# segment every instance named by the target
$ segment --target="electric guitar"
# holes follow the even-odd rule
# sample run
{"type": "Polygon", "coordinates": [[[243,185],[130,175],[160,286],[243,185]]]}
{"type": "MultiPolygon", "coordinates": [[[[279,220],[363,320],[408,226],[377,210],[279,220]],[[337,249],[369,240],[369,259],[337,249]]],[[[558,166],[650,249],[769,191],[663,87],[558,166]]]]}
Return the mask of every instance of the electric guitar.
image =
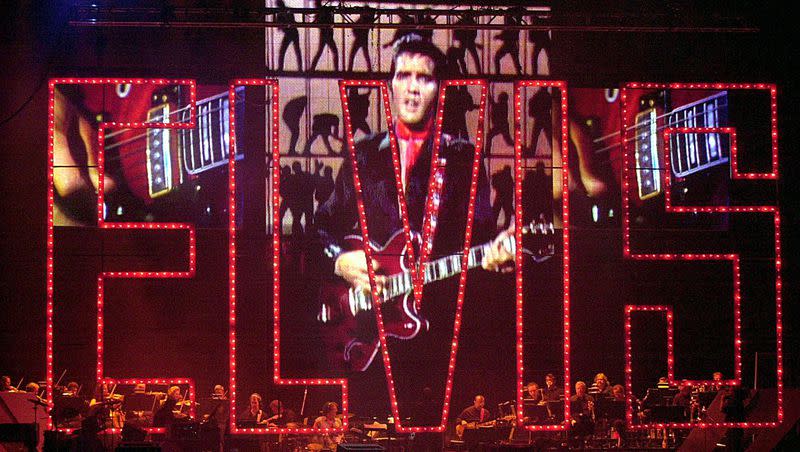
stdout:
{"type": "Polygon", "coordinates": [[[488,421],[482,422],[471,422],[464,424],[457,424],[455,427],[455,431],[456,435],[459,439],[463,439],[463,437],[465,430],[472,430],[482,428],[492,428],[496,426],[499,421],[504,421],[506,422],[515,420],[515,414],[511,414],[498,419],[493,419],[488,421]]]}
{"type": "MultiPolygon", "coordinates": [[[[379,348],[379,340],[374,330],[374,304],[371,294],[363,290],[352,287],[341,278],[324,282],[320,289],[320,306],[317,319],[321,324],[321,332],[329,363],[333,369],[351,371],[365,371],[372,362],[379,348]]],[[[397,231],[383,247],[370,243],[373,259],[377,261],[382,274],[387,275],[380,301],[386,336],[402,340],[412,339],[429,327],[429,322],[420,315],[415,306],[413,291],[412,267],[406,257],[406,241],[401,231],[397,231]]],[[[423,272],[423,284],[427,284],[460,274],[462,255],[457,253],[427,262],[423,272]]],[[[556,233],[552,222],[534,222],[523,227],[523,234],[550,238],[556,233]]],[[[489,242],[469,249],[467,269],[477,268],[493,243],[489,242]]],[[[554,255],[554,244],[549,239],[547,244],[535,253],[525,250],[536,262],[541,262],[554,255]]],[[[359,236],[346,236],[343,249],[352,250],[363,250],[363,239],[359,236]]],[[[514,236],[502,240],[502,246],[513,255],[516,249],[514,236]]],[[[412,234],[412,238],[419,240],[419,234],[412,234]]]]}

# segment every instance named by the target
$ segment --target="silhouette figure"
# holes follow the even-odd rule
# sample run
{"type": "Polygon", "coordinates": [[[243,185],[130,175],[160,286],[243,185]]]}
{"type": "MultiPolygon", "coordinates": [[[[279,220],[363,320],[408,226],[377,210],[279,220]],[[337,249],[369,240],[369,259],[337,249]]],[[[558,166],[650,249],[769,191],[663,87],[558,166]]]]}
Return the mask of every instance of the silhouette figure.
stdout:
{"type": "Polygon", "coordinates": [[[369,98],[370,94],[368,90],[364,95],[360,93],[359,89],[355,87],[348,88],[348,98],[349,112],[351,120],[351,124],[353,135],[357,130],[361,130],[367,135],[371,134],[371,129],[367,121],[370,104],[369,98]]]}
{"type": "MultiPolygon", "coordinates": [[[[381,47],[386,48],[392,47],[395,43],[399,41],[406,36],[414,34],[420,36],[418,32],[414,30],[402,28],[397,28],[391,40],[381,47]]],[[[415,18],[408,14],[401,12],[398,14],[400,21],[400,25],[413,25],[415,22],[415,18]]],[[[403,11],[403,7],[398,7],[399,11],[403,11]]]]}
{"type": "MultiPolygon", "coordinates": [[[[305,218],[305,229],[310,228],[313,224],[314,176],[304,171],[300,162],[296,161],[292,163],[292,173],[287,176],[285,186],[281,188],[281,193],[286,201],[286,205],[292,216],[292,224],[291,228],[293,236],[300,236],[304,233],[304,229],[300,219],[305,218]]],[[[282,178],[284,172],[282,167],[282,178]]]]}
{"type": "Polygon", "coordinates": [[[447,86],[446,97],[443,110],[442,131],[451,135],[469,140],[469,134],[466,122],[466,112],[474,110],[480,106],[475,103],[466,86],[447,86]]]}
{"type": "Polygon", "coordinates": [[[316,7],[319,11],[316,15],[314,23],[318,24],[318,28],[320,35],[317,52],[312,60],[310,70],[314,70],[326,46],[329,47],[333,57],[334,67],[337,72],[339,68],[339,59],[338,48],[334,38],[334,29],[332,26],[334,22],[334,18],[333,9],[327,6],[323,6],[321,0],[317,0],[316,7]]]}
{"type": "Polygon", "coordinates": [[[291,185],[294,182],[291,177],[291,167],[287,165],[281,166],[280,181],[281,200],[279,210],[279,222],[283,224],[286,213],[289,209],[291,197],[287,195],[296,191],[291,185]]]}
{"type": "Polygon", "coordinates": [[[303,152],[308,154],[313,143],[317,138],[321,137],[330,155],[336,154],[333,149],[329,140],[331,137],[341,142],[342,140],[339,136],[339,117],[333,114],[327,113],[313,115],[311,128],[312,130],[312,134],[307,141],[303,152]]]}
{"type": "Polygon", "coordinates": [[[508,103],[509,97],[506,92],[501,92],[496,102],[490,95],[490,119],[491,127],[487,135],[486,146],[486,153],[492,148],[492,141],[495,136],[500,135],[509,146],[513,146],[513,140],[510,134],[510,128],[508,120],[508,114],[509,110],[508,103]]]}
{"type": "Polygon", "coordinates": [[[545,30],[530,30],[528,34],[528,39],[533,47],[532,57],[533,73],[538,75],[538,58],[541,53],[546,50],[548,55],[549,55],[552,43],[550,37],[549,32],[545,30]]]}
{"type": "Polygon", "coordinates": [[[535,95],[530,98],[528,102],[528,114],[534,121],[528,156],[534,156],[538,139],[540,133],[544,132],[548,141],[552,139],[553,128],[551,115],[552,103],[552,97],[546,88],[540,88],[535,95]]]}
{"type": "Polygon", "coordinates": [[[467,68],[464,56],[465,56],[465,52],[463,48],[459,47],[449,47],[446,52],[446,61],[448,73],[452,76],[460,76],[467,75],[467,68]]]}
{"type": "MultiPolygon", "coordinates": [[[[482,74],[482,69],[478,55],[478,48],[483,48],[482,45],[477,44],[477,29],[462,29],[456,28],[453,34],[454,41],[458,43],[458,49],[460,49],[460,63],[464,68],[463,74],[467,74],[465,54],[469,52],[472,58],[477,74],[482,74]]],[[[466,11],[456,25],[476,25],[475,16],[474,11],[466,11]]]]}
{"type": "Polygon", "coordinates": [[[432,16],[432,12],[431,8],[426,8],[421,11],[416,11],[413,23],[421,27],[414,31],[417,34],[425,40],[431,42],[433,41],[433,27],[431,26],[436,24],[435,20],[432,16]]]}
{"type": "MultiPolygon", "coordinates": [[[[372,72],[371,58],[370,58],[368,46],[369,34],[370,30],[367,28],[353,28],[354,40],[350,52],[348,66],[348,70],[352,71],[356,55],[359,50],[362,50],[365,59],[368,72],[372,72]]],[[[369,7],[366,7],[365,11],[360,15],[356,22],[358,24],[373,24],[375,21],[375,10],[369,7]]]]}
{"type": "Polygon", "coordinates": [[[510,225],[512,216],[514,212],[513,201],[514,203],[514,183],[511,173],[511,169],[509,165],[505,165],[502,169],[493,174],[491,180],[491,186],[495,189],[496,195],[492,208],[494,223],[497,224],[501,210],[504,212],[504,222],[503,229],[507,229],[510,225]]]}
{"type": "MultiPolygon", "coordinates": [[[[296,23],[293,13],[292,14],[287,11],[283,11],[276,14],[276,22],[283,25],[281,28],[284,34],[279,51],[279,57],[278,70],[284,70],[284,59],[289,46],[292,45],[295,51],[298,71],[302,71],[302,60],[299,41],[299,33],[296,27],[292,25],[296,23]]],[[[277,0],[277,8],[287,8],[283,0],[277,0]]]]}
{"type": "MultiPolygon", "coordinates": [[[[519,57],[519,30],[513,29],[504,29],[495,39],[502,41],[501,47],[497,51],[494,58],[495,73],[500,75],[500,63],[502,58],[506,55],[510,56],[515,67],[517,74],[521,74],[522,69],[519,57]]],[[[505,25],[514,26],[519,25],[519,20],[517,15],[519,12],[519,8],[511,8],[507,11],[514,12],[514,14],[506,15],[504,20],[505,25]]]]}
{"type": "Polygon", "coordinates": [[[284,123],[290,131],[290,142],[288,150],[288,154],[296,154],[296,146],[299,139],[300,131],[300,121],[307,105],[308,100],[307,96],[300,96],[290,100],[283,108],[282,117],[284,123]]]}
{"type": "Polygon", "coordinates": [[[315,162],[315,171],[314,176],[315,182],[314,186],[315,190],[315,198],[319,204],[325,203],[334,190],[334,185],[333,170],[331,166],[326,166],[317,159],[315,162]],[[323,174],[319,172],[323,170],[323,174]]]}
{"type": "Polygon", "coordinates": [[[552,175],[547,175],[545,171],[545,165],[540,159],[536,164],[534,170],[526,171],[522,184],[523,196],[522,195],[523,215],[523,221],[527,222],[534,218],[538,218],[543,214],[545,219],[552,220],[553,216],[553,186],[552,175]]]}

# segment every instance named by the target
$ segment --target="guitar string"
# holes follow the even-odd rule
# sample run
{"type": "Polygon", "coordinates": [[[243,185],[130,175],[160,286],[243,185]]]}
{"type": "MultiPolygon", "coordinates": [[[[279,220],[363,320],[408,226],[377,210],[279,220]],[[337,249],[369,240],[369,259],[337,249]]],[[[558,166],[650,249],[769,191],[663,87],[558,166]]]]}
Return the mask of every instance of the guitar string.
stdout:
{"type": "MultiPolygon", "coordinates": [[[[681,122],[704,116],[705,113],[719,111],[723,107],[728,105],[725,104],[713,109],[706,110],[705,112],[699,112],[687,117],[683,118],[681,122]]],[[[622,143],[615,143],[593,151],[595,154],[599,154],[621,146],[622,146],[622,143]]],[[[620,135],[620,132],[616,132],[594,139],[593,142],[595,144],[620,135]]],[[[656,120],[661,119],[684,110],[677,109],[672,111],[656,116],[656,120]]],[[[628,132],[638,127],[644,123],[645,121],[629,126],[625,129],[628,132]]],[[[657,131],[663,130],[674,125],[666,125],[658,126],[657,131]]],[[[634,137],[624,140],[625,144],[632,142],[637,138],[634,137]]]]}

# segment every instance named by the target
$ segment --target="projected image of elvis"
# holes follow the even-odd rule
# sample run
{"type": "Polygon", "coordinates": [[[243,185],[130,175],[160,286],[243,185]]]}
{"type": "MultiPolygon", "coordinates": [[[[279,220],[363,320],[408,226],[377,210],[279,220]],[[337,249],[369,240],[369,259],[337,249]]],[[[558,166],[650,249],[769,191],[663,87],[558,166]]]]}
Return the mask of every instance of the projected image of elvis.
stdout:
{"type": "MultiPolygon", "coordinates": [[[[448,91],[443,109],[452,113],[446,122],[462,124],[455,128],[444,125],[437,161],[432,165],[436,107],[440,83],[446,77],[443,53],[435,45],[415,34],[402,36],[395,45],[389,84],[393,122],[390,126],[396,138],[399,157],[399,174],[395,174],[389,132],[385,130],[364,136],[356,142],[354,151],[356,166],[346,157],[337,176],[332,194],[316,211],[314,221],[317,238],[327,262],[320,295],[321,335],[328,369],[353,373],[382,365],[373,296],[368,270],[370,264],[375,272],[374,286],[380,295],[384,329],[391,357],[398,399],[409,401],[422,392],[408,377],[417,369],[433,369],[418,382],[431,387],[441,397],[446,379],[466,230],[475,146],[470,139],[465,115],[468,110],[450,102],[474,104],[465,87],[448,91]],[[436,198],[431,231],[431,250],[424,274],[423,300],[420,309],[416,308],[412,288],[412,273],[417,263],[409,259],[400,199],[404,199],[416,260],[420,255],[419,241],[424,227],[427,196],[436,198]],[[358,174],[373,262],[367,262],[357,208],[357,195],[353,181],[353,172],[358,174]],[[433,196],[428,193],[432,170],[436,181],[433,196]],[[461,120],[452,118],[461,110],[461,120]],[[458,130],[458,136],[447,132],[458,130]]],[[[507,228],[497,228],[497,216],[491,205],[491,186],[486,164],[482,157],[477,173],[468,267],[499,274],[513,271],[514,223],[506,222],[507,228]]]]}

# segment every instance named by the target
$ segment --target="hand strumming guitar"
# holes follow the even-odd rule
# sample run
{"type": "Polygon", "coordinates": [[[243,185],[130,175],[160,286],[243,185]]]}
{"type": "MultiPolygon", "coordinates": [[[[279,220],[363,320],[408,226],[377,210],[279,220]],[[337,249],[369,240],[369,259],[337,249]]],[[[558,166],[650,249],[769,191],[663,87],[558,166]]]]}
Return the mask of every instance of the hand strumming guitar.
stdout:
{"type": "MultiPolygon", "coordinates": [[[[365,293],[370,291],[370,284],[366,256],[364,250],[353,250],[355,251],[344,252],[338,256],[335,262],[334,271],[336,275],[342,277],[354,288],[361,288],[365,293]]],[[[385,280],[385,276],[377,274],[375,280],[379,294],[383,291],[383,287],[385,280]]],[[[372,264],[373,269],[378,270],[379,266],[378,262],[373,259],[372,264]]]]}

